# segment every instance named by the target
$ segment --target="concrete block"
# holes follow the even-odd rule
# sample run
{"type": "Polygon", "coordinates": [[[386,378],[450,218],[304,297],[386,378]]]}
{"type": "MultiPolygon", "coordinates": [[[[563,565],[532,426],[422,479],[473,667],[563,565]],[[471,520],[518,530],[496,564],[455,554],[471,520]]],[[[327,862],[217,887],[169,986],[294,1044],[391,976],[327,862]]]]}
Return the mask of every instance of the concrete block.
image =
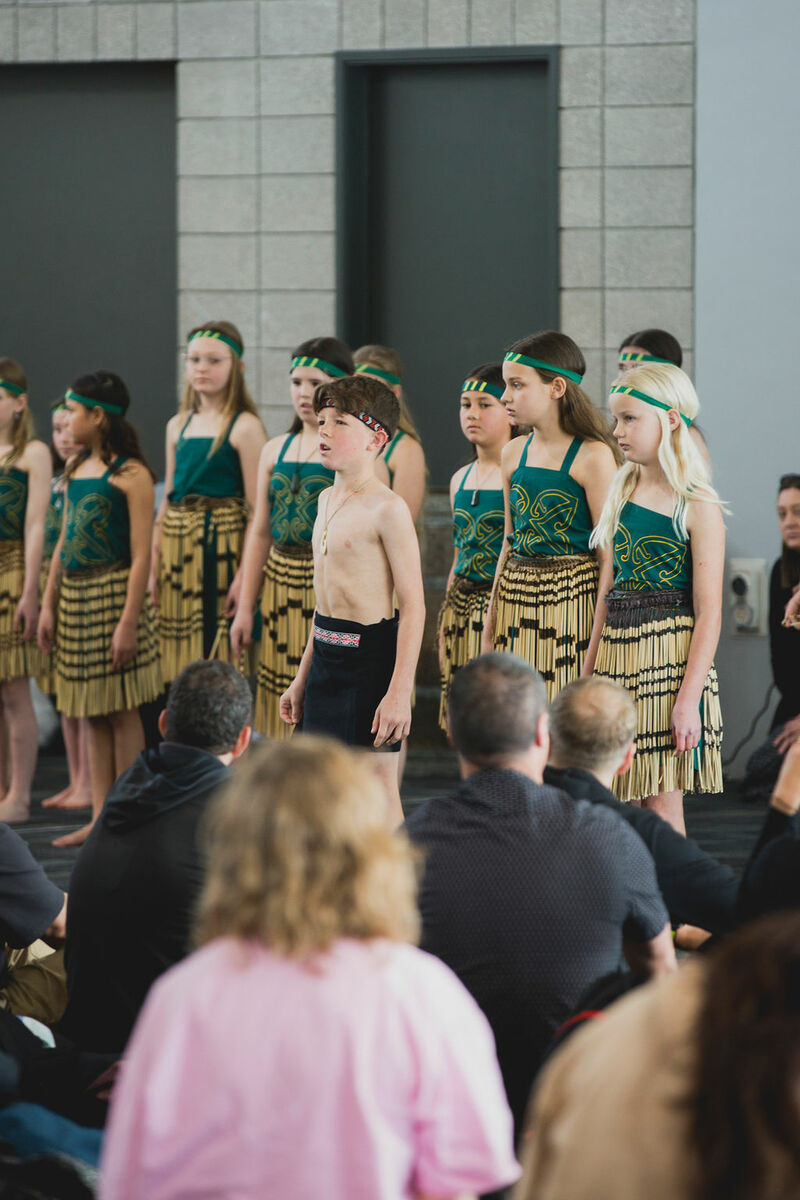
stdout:
{"type": "Polygon", "coordinates": [[[288,115],[333,114],[335,110],[333,63],[332,57],[309,57],[303,58],[270,59],[260,63],[260,89],[261,111],[262,115],[288,115]]]}
{"type": "Polygon", "coordinates": [[[516,44],[546,45],[558,43],[558,0],[517,0],[515,19],[515,40],[516,44]]]}
{"type": "Polygon", "coordinates": [[[90,61],[96,57],[96,33],[95,8],[87,5],[83,7],[59,7],[56,11],[57,55],[58,61],[90,61]]]}
{"type": "Polygon", "coordinates": [[[285,116],[261,118],[261,172],[267,174],[333,173],[334,169],[335,126],[333,118],[325,116],[285,116]]]}
{"type": "Polygon", "coordinates": [[[560,226],[565,228],[574,227],[599,227],[602,223],[602,173],[599,169],[587,168],[570,168],[559,171],[560,191],[560,226]]]}
{"type": "Polygon", "coordinates": [[[262,348],[258,352],[261,370],[261,402],[268,417],[270,436],[275,436],[287,429],[294,416],[289,393],[289,372],[292,350],[297,343],[291,346],[270,348],[262,348]]]}
{"type": "Polygon", "coordinates": [[[560,166],[567,167],[599,166],[603,163],[602,109],[598,108],[574,108],[560,110],[560,166]]]}
{"type": "Polygon", "coordinates": [[[342,24],[342,47],[349,49],[370,49],[379,48],[383,45],[382,28],[382,7],[373,0],[342,0],[341,12],[342,24]]]}
{"type": "Polygon", "coordinates": [[[599,45],[603,43],[603,23],[602,18],[603,0],[561,0],[560,9],[559,39],[562,45],[590,44],[599,45]]]}
{"type": "Polygon", "coordinates": [[[194,177],[183,177],[178,179],[178,228],[181,233],[242,233],[255,232],[257,221],[257,181],[253,176],[222,178],[194,177]]]}
{"type": "Polygon", "coordinates": [[[613,229],[606,231],[604,273],[606,287],[630,288],[644,287],[690,288],[693,276],[692,231],[688,229],[637,229],[629,230],[613,229]]]}
{"type": "MultiPolygon", "coordinates": [[[[618,357],[619,353],[618,349],[609,349],[604,352],[604,359],[605,379],[606,389],[610,389],[611,383],[616,379],[619,374],[619,361],[618,357]]],[[[625,329],[618,340],[618,344],[633,331],[632,329],[625,329]]],[[[608,408],[608,395],[606,394],[603,401],[603,407],[608,408]]]]}
{"type": "Polygon", "coordinates": [[[191,60],[177,63],[177,108],[179,118],[220,117],[240,117],[256,115],[256,60],[191,60]]]}
{"type": "Polygon", "coordinates": [[[254,0],[188,0],[178,5],[178,54],[181,59],[230,58],[247,58],[256,56],[256,6],[254,0]]]}
{"type": "Polygon", "coordinates": [[[16,12],[9,7],[0,9],[0,63],[9,63],[17,60],[16,12]]]}
{"type": "Polygon", "coordinates": [[[598,229],[565,229],[561,231],[560,246],[560,266],[561,278],[560,283],[562,288],[599,288],[603,286],[602,254],[602,232],[598,229]]]}
{"type": "Polygon", "coordinates": [[[562,51],[560,61],[560,95],[559,102],[561,107],[584,106],[599,106],[603,101],[603,52],[601,48],[585,47],[565,47],[562,51]]]}
{"type": "Polygon", "coordinates": [[[291,234],[283,233],[263,235],[261,239],[261,282],[263,288],[271,290],[302,290],[333,289],[335,285],[335,242],[333,233],[291,234]]]}
{"type": "Polygon", "coordinates": [[[693,199],[692,172],[690,168],[650,168],[612,168],[605,171],[605,222],[608,227],[687,226],[693,224],[693,199]]]}
{"type": "Polygon", "coordinates": [[[252,235],[209,235],[181,234],[178,239],[178,285],[180,289],[203,291],[216,290],[224,291],[243,290],[254,290],[256,285],[256,237],[252,235]]]}
{"type": "Polygon", "coordinates": [[[607,43],[642,44],[656,42],[690,42],[694,40],[695,22],[695,0],[605,0],[605,39],[607,43]]]}
{"type": "MultiPolygon", "coordinates": [[[[54,59],[56,51],[56,9],[51,7],[20,7],[17,12],[17,54],[20,62],[48,62],[54,59]]],[[[4,16],[14,14],[4,12],[4,16]]]]}
{"type": "Polygon", "coordinates": [[[603,409],[607,399],[607,382],[604,372],[604,351],[600,349],[587,349],[582,346],[587,368],[582,385],[583,390],[598,408],[603,409]]]}
{"type": "Polygon", "coordinates": [[[101,60],[132,60],[135,56],[136,28],[136,6],[132,4],[105,4],[97,6],[97,57],[101,60]]]}
{"type": "Polygon", "coordinates": [[[471,0],[470,43],[474,45],[508,45],[513,43],[513,33],[514,25],[512,0],[471,0]]]}
{"type": "Polygon", "coordinates": [[[385,0],[384,17],[384,44],[387,48],[414,47],[422,47],[425,43],[425,7],[424,0],[385,0]]]}
{"type": "Polygon", "coordinates": [[[170,3],[147,3],[136,5],[136,55],[139,60],[167,60],[175,58],[177,53],[177,19],[174,5],[170,3]]]}
{"type": "Polygon", "coordinates": [[[183,120],[178,122],[178,174],[194,176],[245,175],[256,173],[256,144],[257,122],[253,119],[222,119],[218,120],[183,120]]]}
{"type": "Polygon", "coordinates": [[[272,375],[266,373],[262,365],[261,370],[261,382],[259,410],[260,415],[270,438],[282,435],[287,432],[293,420],[295,414],[291,406],[287,404],[281,405],[269,403],[269,397],[277,392],[279,385],[279,380],[272,375]]]}
{"type": "Polygon", "coordinates": [[[469,14],[467,0],[428,0],[427,44],[432,47],[464,46],[469,42],[469,14]]]}
{"type": "Polygon", "coordinates": [[[561,329],[572,338],[581,347],[602,347],[603,337],[603,292],[598,289],[564,289],[561,293],[561,329]]]}
{"type": "Polygon", "coordinates": [[[261,339],[263,347],[295,346],[312,337],[330,335],[335,329],[335,295],[334,291],[278,292],[263,291],[262,295],[261,312],[261,339]]]}
{"type": "Polygon", "coordinates": [[[318,175],[285,176],[275,175],[261,178],[261,228],[263,232],[332,232],[335,228],[334,199],[334,177],[329,175],[318,175]]]}
{"type": "Polygon", "coordinates": [[[636,330],[653,327],[666,329],[674,335],[682,345],[691,345],[693,341],[693,292],[689,289],[641,289],[608,289],[605,294],[605,344],[609,349],[618,347],[621,339],[636,330]]]}
{"type": "Polygon", "coordinates": [[[244,356],[249,370],[250,362],[258,356],[258,351],[253,349],[257,342],[259,331],[259,297],[256,291],[192,291],[179,292],[179,334],[184,337],[193,328],[213,320],[228,320],[238,328],[244,340],[245,352],[244,356]]]}
{"type": "Polygon", "coordinates": [[[605,49],[605,101],[607,105],[691,104],[694,96],[694,47],[690,45],[659,45],[655,46],[612,47],[605,49]]]}
{"type": "Polygon", "coordinates": [[[691,106],[672,107],[608,108],[605,113],[605,161],[607,166],[678,166],[691,165],[693,161],[693,127],[694,113],[691,106]]]}
{"type": "Polygon", "coordinates": [[[339,49],[339,23],[338,0],[266,0],[260,4],[260,40],[261,54],[265,56],[329,53],[339,49]]]}

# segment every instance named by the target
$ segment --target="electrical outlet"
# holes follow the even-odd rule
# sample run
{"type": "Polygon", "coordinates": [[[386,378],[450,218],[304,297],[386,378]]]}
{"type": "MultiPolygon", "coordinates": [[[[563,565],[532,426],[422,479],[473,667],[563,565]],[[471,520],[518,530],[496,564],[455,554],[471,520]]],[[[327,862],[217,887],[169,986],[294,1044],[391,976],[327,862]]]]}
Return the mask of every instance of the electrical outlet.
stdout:
{"type": "Polygon", "coordinates": [[[733,634],[742,636],[767,635],[768,605],[766,563],[764,559],[750,559],[738,558],[729,560],[728,602],[731,612],[733,634]]]}

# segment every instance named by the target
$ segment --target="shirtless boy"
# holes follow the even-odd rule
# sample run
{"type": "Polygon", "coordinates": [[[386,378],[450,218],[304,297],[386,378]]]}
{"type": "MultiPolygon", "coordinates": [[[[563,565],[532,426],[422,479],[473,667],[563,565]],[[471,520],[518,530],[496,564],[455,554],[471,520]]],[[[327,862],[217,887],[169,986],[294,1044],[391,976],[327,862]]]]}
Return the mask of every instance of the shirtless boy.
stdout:
{"type": "MultiPolygon", "coordinates": [[[[313,406],[318,415],[320,458],[336,473],[333,485],[321,493],[312,541],[316,608],[311,634],[297,676],[281,698],[281,717],[306,731],[328,733],[352,745],[373,747],[377,751],[399,751],[411,725],[411,696],[424,625],[424,599],[418,542],[406,502],[377,479],[374,472],[377,456],[396,431],[400,408],[392,392],[380,381],[362,373],[318,387],[313,406]]],[[[379,752],[374,760],[387,791],[391,823],[402,822],[397,755],[379,752]]]]}

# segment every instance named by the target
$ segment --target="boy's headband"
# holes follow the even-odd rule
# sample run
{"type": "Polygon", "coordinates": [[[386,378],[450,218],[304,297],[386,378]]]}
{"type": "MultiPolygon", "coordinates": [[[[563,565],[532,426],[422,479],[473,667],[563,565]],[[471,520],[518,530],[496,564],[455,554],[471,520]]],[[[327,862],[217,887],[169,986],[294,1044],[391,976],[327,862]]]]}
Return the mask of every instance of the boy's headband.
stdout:
{"type": "Polygon", "coordinates": [[[610,390],[610,395],[620,394],[625,395],[631,395],[641,400],[649,405],[654,406],[668,412],[671,411],[676,411],[688,428],[692,423],[692,419],[682,413],[673,405],[669,405],[633,388],[627,387],[620,385],[615,385],[610,390]]]}
{"type": "Polygon", "coordinates": [[[360,362],[355,364],[356,373],[369,374],[378,378],[392,386],[399,386],[402,380],[396,375],[372,365],[373,364],[360,362]]]}
{"type": "Polygon", "coordinates": [[[624,363],[628,362],[635,363],[650,362],[668,365],[677,365],[667,359],[645,353],[631,352],[619,353],[619,362],[624,363]]]}
{"type": "Polygon", "coordinates": [[[198,338],[207,338],[221,341],[230,347],[239,358],[243,353],[243,348],[235,340],[221,332],[214,330],[198,330],[192,334],[189,340],[189,344],[198,338]]]}
{"type": "Polygon", "coordinates": [[[348,372],[324,360],[315,357],[301,356],[297,356],[291,359],[290,372],[299,367],[315,368],[333,377],[339,378],[348,376],[348,372]]]}
{"type": "Polygon", "coordinates": [[[470,392],[472,391],[489,393],[498,399],[502,399],[505,389],[498,387],[487,382],[469,378],[462,384],[461,393],[470,392]]]}
{"type": "Polygon", "coordinates": [[[20,395],[25,394],[25,389],[17,385],[6,380],[0,379],[0,387],[16,395],[20,395]]]}
{"type": "Polygon", "coordinates": [[[110,413],[117,415],[122,415],[124,409],[120,406],[96,399],[84,397],[70,389],[66,389],[65,398],[68,400],[79,403],[87,407],[99,407],[110,413]]]}
{"type": "MultiPolygon", "coordinates": [[[[389,430],[375,417],[363,411],[346,414],[355,417],[372,430],[382,432],[386,435],[387,439],[390,437],[389,430]]],[[[320,404],[318,408],[337,407],[333,400],[326,398],[320,404]]]]}
{"type": "Polygon", "coordinates": [[[504,361],[513,362],[518,362],[531,367],[548,371],[566,378],[580,385],[582,382],[583,377],[580,373],[537,360],[519,353],[514,353],[510,352],[505,355],[504,361]]]}

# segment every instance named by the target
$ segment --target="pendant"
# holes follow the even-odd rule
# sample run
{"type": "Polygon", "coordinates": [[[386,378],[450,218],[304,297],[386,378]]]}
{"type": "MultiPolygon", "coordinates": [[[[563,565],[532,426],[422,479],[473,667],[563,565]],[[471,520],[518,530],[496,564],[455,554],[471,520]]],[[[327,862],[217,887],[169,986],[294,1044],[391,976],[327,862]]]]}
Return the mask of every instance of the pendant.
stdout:
{"type": "Polygon", "coordinates": [[[290,487],[291,492],[295,495],[299,492],[300,486],[300,475],[298,470],[296,469],[293,475],[290,487]]]}
{"type": "Polygon", "coordinates": [[[480,493],[477,489],[473,489],[472,498],[470,504],[471,507],[475,507],[478,506],[480,493]]]}

